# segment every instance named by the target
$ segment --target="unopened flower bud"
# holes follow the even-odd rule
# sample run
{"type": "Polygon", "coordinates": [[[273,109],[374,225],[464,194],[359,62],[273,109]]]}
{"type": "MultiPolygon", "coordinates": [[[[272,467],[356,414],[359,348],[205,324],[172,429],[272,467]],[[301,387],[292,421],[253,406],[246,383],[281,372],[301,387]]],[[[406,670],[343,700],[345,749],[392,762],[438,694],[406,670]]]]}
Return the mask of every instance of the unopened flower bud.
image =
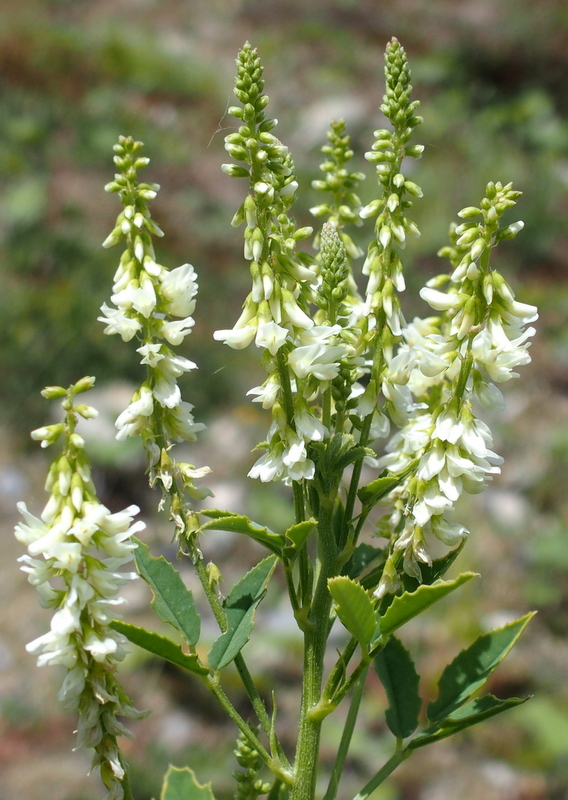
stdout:
{"type": "Polygon", "coordinates": [[[62,433],[64,429],[63,423],[59,423],[53,425],[41,427],[32,431],[30,435],[32,439],[41,442],[41,447],[44,448],[48,447],[56,441],[62,433]]]}
{"type": "Polygon", "coordinates": [[[482,253],[486,248],[487,244],[484,238],[479,237],[474,243],[471,249],[470,254],[472,260],[476,260],[482,253]]]}
{"type": "Polygon", "coordinates": [[[471,219],[482,214],[481,209],[471,206],[465,208],[458,212],[457,216],[463,219],[471,219]]]}
{"type": "Polygon", "coordinates": [[[379,236],[379,240],[384,249],[388,247],[391,241],[392,232],[391,234],[391,228],[387,226],[383,226],[380,231],[379,236]]]}
{"type": "Polygon", "coordinates": [[[95,419],[98,415],[98,411],[93,407],[85,404],[82,404],[75,406],[74,411],[85,419],[95,419]]]}
{"type": "Polygon", "coordinates": [[[58,386],[50,386],[41,391],[42,396],[47,399],[57,399],[63,397],[67,394],[67,390],[65,388],[58,386]]]}
{"type": "Polygon", "coordinates": [[[224,173],[231,177],[236,177],[240,178],[249,176],[249,170],[244,167],[232,164],[222,164],[221,169],[224,173]]]}
{"type": "Polygon", "coordinates": [[[82,393],[91,389],[95,384],[96,378],[93,376],[85,376],[73,385],[73,390],[75,394],[82,393]]]}

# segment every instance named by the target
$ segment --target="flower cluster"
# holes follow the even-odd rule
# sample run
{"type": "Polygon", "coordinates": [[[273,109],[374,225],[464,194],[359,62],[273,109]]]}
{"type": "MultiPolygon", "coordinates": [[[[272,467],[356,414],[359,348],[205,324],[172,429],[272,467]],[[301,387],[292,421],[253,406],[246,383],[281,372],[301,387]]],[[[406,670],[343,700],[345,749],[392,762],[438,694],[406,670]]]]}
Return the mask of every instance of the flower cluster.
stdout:
{"type": "Polygon", "coordinates": [[[498,470],[502,459],[492,451],[492,435],[487,425],[475,417],[473,404],[477,402],[485,408],[503,408],[503,396],[495,384],[507,381],[516,376],[514,368],[529,362],[529,339],[536,330],[526,326],[537,318],[536,307],[517,302],[512,290],[500,273],[489,268],[490,251],[501,241],[515,236],[523,227],[520,221],[500,229],[500,218],[520,195],[509,185],[489,183],[479,208],[469,207],[458,214],[465,222],[451,228],[452,245],[439,253],[450,258],[454,272],[433,278],[421,292],[422,297],[441,316],[414,321],[403,330],[404,342],[388,366],[386,380],[402,389],[415,400],[415,410],[401,430],[392,438],[378,464],[394,472],[409,472],[408,477],[393,494],[395,509],[388,519],[393,543],[388,568],[377,593],[395,590],[399,583],[396,566],[402,553],[404,571],[420,579],[419,562],[431,563],[425,547],[425,537],[429,531],[448,546],[455,546],[468,532],[462,525],[448,523],[443,516],[453,508],[463,491],[474,493],[481,491],[498,470]]]}
{"type": "Polygon", "coordinates": [[[363,172],[348,172],[347,165],[354,155],[344,120],[332,120],[327,134],[328,142],[320,149],[327,159],[320,165],[320,169],[325,175],[325,180],[312,180],[312,187],[319,191],[331,194],[332,200],[309,209],[315,217],[327,216],[327,220],[338,230],[347,253],[352,259],[362,256],[363,252],[343,229],[346,224],[362,225],[362,220],[360,216],[361,202],[355,191],[362,180],[366,177],[363,172]]]}
{"type": "Polygon", "coordinates": [[[366,291],[366,316],[371,316],[369,327],[376,321],[381,329],[384,316],[388,329],[384,329],[383,348],[391,346],[393,337],[399,336],[404,323],[395,291],[403,291],[405,287],[401,261],[394,246],[404,247],[407,235],[420,236],[417,226],[404,213],[413,205],[408,196],[421,197],[422,191],[419,186],[405,177],[401,170],[404,157],[419,158],[425,148],[421,145],[408,145],[414,129],[423,119],[414,113],[420,101],[410,101],[411,90],[410,74],[405,51],[397,40],[393,39],[387,46],[385,56],[386,91],[381,110],[393,125],[393,130],[381,129],[375,131],[375,141],[370,152],[364,156],[371,163],[376,164],[376,174],[383,189],[382,196],[372,201],[360,211],[360,216],[364,219],[375,217],[375,239],[370,243],[363,267],[363,274],[368,276],[366,291]]]}
{"type": "Polygon", "coordinates": [[[233,219],[234,226],[245,222],[245,258],[251,262],[252,290],[245,301],[243,312],[233,329],[214,332],[215,338],[237,349],[248,346],[252,341],[265,352],[264,361],[268,374],[265,383],[249,392],[264,408],[272,408],[273,423],[267,437],[267,453],[256,462],[248,475],[267,481],[283,478],[287,482],[313,478],[314,462],[306,455],[309,441],[321,441],[326,432],[322,422],[312,415],[304,398],[299,396],[292,400],[292,382],[311,377],[328,380],[336,374],[335,351],[328,346],[328,340],[335,332],[324,326],[316,326],[309,313],[313,285],[317,278],[317,265],[314,258],[296,250],[297,242],[311,235],[312,228],[298,228],[288,215],[298,185],[293,172],[293,163],[288,151],[271,132],[277,121],[266,118],[264,111],[269,99],[263,92],[262,68],[256,51],[247,42],[238,55],[235,94],[243,107],[230,107],[229,112],[243,122],[237,133],[230,133],[225,140],[226,151],[234,158],[247,166],[224,165],[223,170],[232,177],[248,177],[249,193],[233,219]]]}
{"type": "MultiPolygon", "coordinates": [[[[119,334],[125,342],[136,336],[142,345],[136,349],[141,356],[141,364],[147,366],[147,379],[136,391],[129,406],[116,419],[119,441],[139,434],[147,451],[154,476],[161,480],[167,491],[171,487],[175,470],[168,453],[173,442],[192,441],[205,426],[194,421],[193,405],[182,400],[177,378],[196,368],[195,363],[175,353],[169,345],[178,346],[191,331],[198,287],[194,267],[187,263],[171,271],[156,262],[151,235],[164,235],[150,215],[147,201],[155,198],[159,185],[137,182],[137,170],[149,164],[149,159],[138,155],[143,145],[129,137],[120,137],[115,152],[114,162],[120,171],[104,189],[119,194],[124,207],[103,246],[110,247],[125,239],[126,247],[114,278],[112,301],[116,308],[103,304],[100,321],[106,324],[105,334],[119,334]]],[[[192,480],[208,473],[207,467],[197,471],[190,464],[179,464],[177,471],[186,489],[196,498],[209,492],[196,488],[192,480]]]]}
{"type": "Polygon", "coordinates": [[[229,113],[243,122],[238,131],[225,137],[225,147],[229,155],[246,166],[231,164],[222,165],[224,172],[233,177],[247,177],[250,192],[232,220],[234,227],[246,222],[244,234],[244,258],[251,262],[252,290],[245,301],[243,312],[232,329],[216,331],[215,338],[237,349],[246,348],[254,339],[257,347],[267,350],[273,357],[281,349],[289,336],[312,327],[313,322],[307,312],[310,295],[309,284],[315,280],[314,259],[307,254],[296,251],[297,242],[311,235],[312,228],[296,228],[294,220],[289,218],[287,213],[294,201],[298,184],[294,175],[294,165],[288,150],[271,132],[277,121],[266,118],[264,110],[270,100],[263,92],[262,68],[256,51],[247,42],[239,53],[234,93],[242,105],[229,108],[229,113]]]}
{"type": "Polygon", "coordinates": [[[74,396],[93,386],[94,378],[84,378],[67,391],[61,387],[50,387],[42,393],[49,398],[64,397],[65,422],[37,429],[31,435],[45,447],[64,436],[64,452],[54,460],[49,470],[46,488],[51,496],[39,519],[33,516],[22,502],[17,505],[24,520],[15,529],[16,538],[27,547],[28,553],[19,559],[32,585],[36,586],[42,606],[55,609],[49,632],[27,645],[27,651],[38,655],[38,665],[62,665],[67,671],[58,696],[65,708],[79,711],[77,747],[94,747],[93,767],[98,767],[107,791],[106,800],[122,800],[125,771],[117,744],[117,736],[130,734],[116,717],[140,718],[145,715],[135,709],[115,676],[116,663],[124,658],[126,639],[110,627],[117,606],[126,601],[117,596],[118,588],[126,581],[137,577],[135,573],[119,572],[120,567],[133,560],[133,534],[145,528],[145,523],[132,521],[139,510],[135,505],[117,513],[111,513],[97,498],[82,438],[74,431],[78,415],[88,419],[97,415],[95,409],[82,403],[75,405],[74,396]]]}

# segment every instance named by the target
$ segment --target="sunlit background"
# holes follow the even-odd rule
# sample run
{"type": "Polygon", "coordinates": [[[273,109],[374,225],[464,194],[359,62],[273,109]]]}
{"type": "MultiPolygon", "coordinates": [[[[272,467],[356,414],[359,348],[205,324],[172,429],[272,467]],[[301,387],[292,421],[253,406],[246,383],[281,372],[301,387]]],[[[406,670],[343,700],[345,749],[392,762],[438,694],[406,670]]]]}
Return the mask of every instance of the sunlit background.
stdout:
{"type": "MultiPolygon", "coordinates": [[[[102,501],[114,509],[135,501],[142,507],[153,549],[175,557],[167,522],[156,515],[157,499],[147,490],[136,445],[113,442],[112,419],[124,408],[141,373],[131,345],[103,335],[97,309],[109,298],[119,250],[100,249],[119,210],[117,198],[102,191],[113,174],[112,147],[120,133],[143,140],[152,163],[143,176],[163,186],[151,210],[167,236],[158,243],[159,260],[171,269],[189,260],[198,272],[200,286],[195,327],[183,350],[201,368],[184,383],[185,395],[209,429],[186,459],[215,468],[210,483],[219,506],[241,510],[279,529],[291,515],[287,493],[240,480],[255,458],[249,451],[264,434],[269,419],[244,397],[260,381],[255,351],[236,353],[211,339],[214,329],[232,327],[249,286],[248,266],[242,256],[241,232],[228,225],[245,187],[222,173],[223,137],[236,122],[228,116],[236,53],[246,39],[259,48],[278,135],[294,154],[302,191],[295,211],[300,224],[311,224],[308,208],[321,200],[311,188],[330,118],[345,117],[360,169],[379,126],[384,45],[395,34],[410,57],[414,89],[425,120],[415,138],[427,146],[412,175],[426,194],[412,209],[423,236],[405,251],[409,288],[402,302],[407,315],[428,313],[416,290],[444,266],[436,255],[459,208],[480,202],[487,180],[513,181],[524,194],[508,222],[523,218],[526,230],[495,253],[496,263],[516,288],[519,300],[537,304],[541,312],[532,363],[508,389],[506,413],[489,421],[496,433],[496,449],[506,457],[503,474],[483,496],[464,502],[461,519],[473,530],[460,565],[482,573],[476,584],[410,628],[405,640],[418,659],[424,696],[432,696],[441,667],[480,632],[535,608],[540,611],[519,645],[494,676],[489,687],[499,697],[535,695],[529,703],[460,736],[419,752],[374,796],[379,800],[564,800],[568,795],[568,280],[568,8],[563,0],[185,0],[21,0],[3,4],[0,33],[0,528],[3,549],[0,576],[0,800],[95,800],[102,795],[97,778],[86,778],[89,754],[72,752],[74,719],[60,710],[54,697],[61,677],[53,667],[38,670],[23,645],[44,631],[49,620],[15,562],[22,549],[12,536],[17,498],[40,510],[47,457],[27,435],[54,412],[38,393],[46,384],[67,384],[88,373],[98,376],[92,401],[102,412],[89,438],[102,501]]],[[[151,718],[134,726],[137,739],[124,745],[133,767],[135,800],[158,798],[161,775],[168,763],[193,765],[201,781],[213,779],[218,800],[232,797],[232,729],[196,681],[137,652],[122,671],[138,706],[154,708],[151,718]]],[[[301,648],[276,582],[258,618],[266,633],[247,646],[247,657],[267,697],[277,689],[282,740],[293,742],[301,648]]],[[[391,736],[383,723],[385,701],[377,679],[370,678],[368,700],[345,773],[340,800],[351,798],[390,752],[391,736]]],[[[203,546],[224,572],[226,591],[258,554],[250,543],[214,534],[203,546]]],[[[129,588],[129,619],[158,627],[147,611],[143,585],[129,588]]],[[[340,728],[332,719],[325,727],[323,755],[331,765],[340,728]]],[[[371,168],[360,192],[364,203],[376,195],[371,168]]],[[[232,691],[244,714],[249,711],[235,679],[232,691]]],[[[215,636],[214,622],[206,623],[205,644],[215,636]]]]}

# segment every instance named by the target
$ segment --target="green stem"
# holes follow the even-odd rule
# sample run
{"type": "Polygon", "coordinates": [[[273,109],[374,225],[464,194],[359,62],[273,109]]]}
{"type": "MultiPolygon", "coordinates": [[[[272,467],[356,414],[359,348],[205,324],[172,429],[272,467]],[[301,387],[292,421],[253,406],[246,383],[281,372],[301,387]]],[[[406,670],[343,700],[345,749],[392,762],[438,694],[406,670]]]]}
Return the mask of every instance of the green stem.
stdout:
{"type": "MultiPolygon", "coordinates": [[[[235,657],[235,663],[247,694],[264,732],[269,736],[271,729],[271,720],[242,655],[241,653],[235,657]]],[[[222,633],[227,630],[227,621],[225,612],[218,596],[209,583],[207,572],[202,558],[198,557],[194,563],[197,574],[222,633]]]]}
{"type": "Polygon", "coordinates": [[[294,768],[296,782],[291,793],[291,800],[313,800],[315,791],[322,719],[311,718],[309,712],[320,701],[323,673],[323,664],[329,630],[329,615],[331,607],[331,598],[326,581],[335,574],[335,545],[332,520],[333,516],[333,499],[326,497],[322,499],[318,524],[318,551],[319,571],[309,621],[313,624],[304,632],[304,672],[299,731],[294,768]]]}
{"type": "Polygon", "coordinates": [[[294,779],[290,772],[277,759],[272,757],[265,748],[252,728],[241,716],[237,711],[223,690],[219,683],[218,679],[210,676],[203,676],[204,683],[217,699],[228,715],[233,721],[249,742],[257,751],[270,770],[283,781],[288,784],[292,784],[294,779]]]}
{"type": "Polygon", "coordinates": [[[282,784],[282,780],[276,777],[267,796],[266,800],[279,800],[282,784]]]}
{"type": "Polygon", "coordinates": [[[125,772],[122,782],[122,786],[124,794],[124,800],[134,800],[131,788],[130,781],[129,770],[128,766],[121,755],[120,757],[120,761],[123,768],[125,772]]]}
{"type": "Polygon", "coordinates": [[[400,750],[396,752],[364,787],[356,796],[353,800],[366,800],[379,785],[411,754],[411,751],[400,750]]]}
{"type": "MultiPolygon", "coordinates": [[[[283,397],[283,407],[286,414],[287,423],[295,432],[294,407],[289,370],[283,351],[279,350],[276,357],[283,397]]],[[[311,592],[311,584],[310,567],[306,547],[302,547],[298,558],[299,570],[299,583],[298,592],[301,606],[307,602],[308,596],[311,592]]],[[[306,520],[306,510],[303,483],[294,480],[292,484],[295,518],[296,524],[306,520]]]]}
{"type": "Polygon", "coordinates": [[[261,725],[266,734],[270,735],[271,723],[266,708],[254,683],[252,677],[241,653],[235,657],[235,665],[243,683],[245,689],[261,725]]]}
{"type": "Polygon", "coordinates": [[[328,701],[333,697],[349,663],[358,645],[358,640],[352,637],[347,644],[343,652],[332,669],[330,673],[322,696],[328,701]]]}
{"type": "Polygon", "coordinates": [[[364,691],[366,679],[366,672],[359,677],[355,685],[348,713],[334,765],[327,791],[324,796],[323,800],[335,800],[340,778],[342,774],[355,727],[360,705],[364,691]]]}
{"type": "Polygon", "coordinates": [[[322,421],[324,425],[329,431],[331,426],[331,387],[328,387],[323,394],[322,405],[322,421]]]}
{"type": "MultiPolygon", "coordinates": [[[[344,546],[348,537],[348,525],[353,516],[355,503],[362,470],[364,457],[362,457],[355,462],[349,487],[344,514],[344,531],[342,540],[339,544],[341,548],[344,546]]],[[[373,415],[371,414],[363,422],[359,444],[363,446],[367,446],[373,415]]]]}
{"type": "Polygon", "coordinates": [[[194,568],[202,586],[207,599],[222,633],[227,630],[227,621],[225,612],[220,599],[210,583],[208,574],[202,558],[200,554],[196,554],[197,556],[193,561],[194,568]]]}
{"type": "MultiPolygon", "coordinates": [[[[344,518],[344,528],[343,539],[340,543],[340,547],[344,546],[348,537],[348,526],[353,516],[356,498],[363,465],[364,456],[354,463],[354,466],[347,497],[344,518]]],[[[381,308],[378,315],[375,340],[375,348],[371,373],[371,380],[375,380],[377,383],[382,370],[384,357],[380,340],[380,333],[386,324],[386,316],[384,310],[381,308]]],[[[358,445],[367,446],[371,429],[373,414],[369,414],[364,420],[358,445]]]]}

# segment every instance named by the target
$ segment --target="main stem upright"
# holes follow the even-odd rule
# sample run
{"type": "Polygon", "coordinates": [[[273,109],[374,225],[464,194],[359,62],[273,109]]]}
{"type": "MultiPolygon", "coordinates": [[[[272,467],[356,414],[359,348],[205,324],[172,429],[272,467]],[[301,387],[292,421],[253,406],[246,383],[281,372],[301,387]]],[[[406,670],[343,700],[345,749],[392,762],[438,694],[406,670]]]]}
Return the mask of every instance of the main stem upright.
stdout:
{"type": "Polygon", "coordinates": [[[317,580],[311,608],[308,618],[309,624],[304,633],[304,673],[299,731],[294,768],[295,784],[291,791],[290,800],[313,800],[315,794],[322,719],[310,716],[310,710],[316,706],[321,698],[324,663],[329,627],[329,619],[332,601],[327,581],[337,573],[336,548],[332,524],[334,501],[333,497],[322,498],[318,524],[318,549],[317,580]]]}

